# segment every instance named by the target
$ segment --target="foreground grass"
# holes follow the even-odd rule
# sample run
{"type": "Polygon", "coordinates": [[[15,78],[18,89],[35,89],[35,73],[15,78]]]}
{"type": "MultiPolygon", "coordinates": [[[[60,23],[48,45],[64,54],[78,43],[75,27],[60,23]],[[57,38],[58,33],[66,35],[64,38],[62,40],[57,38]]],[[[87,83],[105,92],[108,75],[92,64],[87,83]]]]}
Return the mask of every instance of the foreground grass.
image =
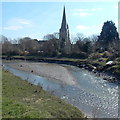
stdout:
{"type": "MultiPolygon", "coordinates": [[[[2,67],[0,65],[0,120],[2,119],[2,67]]],[[[1,62],[1,61],[0,60],[0,62],[1,62]]]]}
{"type": "Polygon", "coordinates": [[[64,102],[58,98],[49,94],[49,93],[43,90],[40,86],[36,86],[31,84],[24,80],[22,80],[18,77],[17,77],[6,71],[2,71],[2,87],[3,91],[2,92],[2,102],[3,100],[2,107],[2,117],[5,118],[83,118],[83,114],[76,108],[64,102]]]}

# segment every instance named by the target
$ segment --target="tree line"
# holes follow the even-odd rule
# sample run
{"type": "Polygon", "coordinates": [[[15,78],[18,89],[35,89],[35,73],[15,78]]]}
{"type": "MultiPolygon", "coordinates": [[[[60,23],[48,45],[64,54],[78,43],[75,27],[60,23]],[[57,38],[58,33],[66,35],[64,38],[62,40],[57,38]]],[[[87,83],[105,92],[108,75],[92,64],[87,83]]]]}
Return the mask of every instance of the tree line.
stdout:
{"type": "Polygon", "coordinates": [[[59,41],[59,33],[49,34],[48,34],[44,36],[44,40],[40,41],[42,40],[33,39],[29,37],[20,38],[20,39],[12,41],[6,37],[2,35],[1,37],[2,51],[2,55],[13,56],[17,55],[22,56],[26,56],[28,55],[33,56],[52,57],[63,57],[82,58],[88,58],[91,54],[96,53],[102,53],[107,51],[108,52],[114,56],[116,57],[120,57],[120,41],[116,26],[115,26],[114,22],[110,21],[106,21],[108,22],[104,22],[102,29],[102,30],[99,36],[97,35],[93,35],[89,37],[85,37],[82,33],[77,33],[76,36],[70,41],[74,41],[71,44],[71,52],[68,54],[60,53],[58,41],[59,41]]]}

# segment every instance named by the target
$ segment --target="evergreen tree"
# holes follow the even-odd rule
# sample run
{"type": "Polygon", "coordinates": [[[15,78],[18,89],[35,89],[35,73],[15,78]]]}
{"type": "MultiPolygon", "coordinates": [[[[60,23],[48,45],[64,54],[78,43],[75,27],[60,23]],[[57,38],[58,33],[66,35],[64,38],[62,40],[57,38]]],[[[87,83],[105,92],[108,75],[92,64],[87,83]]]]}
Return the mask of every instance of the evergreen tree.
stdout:
{"type": "Polygon", "coordinates": [[[99,42],[102,47],[103,48],[107,49],[109,45],[110,44],[114,42],[115,40],[115,42],[119,40],[119,37],[116,26],[114,25],[116,24],[111,21],[106,21],[108,22],[105,22],[102,28],[102,30],[100,34],[100,36],[98,36],[98,44],[99,42]]]}

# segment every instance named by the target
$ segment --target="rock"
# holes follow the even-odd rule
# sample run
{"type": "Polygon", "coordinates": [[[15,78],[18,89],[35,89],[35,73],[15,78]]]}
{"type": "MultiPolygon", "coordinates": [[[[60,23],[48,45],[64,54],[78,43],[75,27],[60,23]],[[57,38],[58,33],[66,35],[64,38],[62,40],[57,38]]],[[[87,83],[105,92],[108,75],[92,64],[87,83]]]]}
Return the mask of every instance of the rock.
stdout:
{"type": "Polygon", "coordinates": [[[96,70],[96,67],[90,64],[87,64],[85,68],[89,70],[89,71],[93,71],[96,70]]]}
{"type": "Polygon", "coordinates": [[[114,64],[113,63],[113,61],[109,61],[105,64],[108,65],[114,64]]]}
{"type": "Polygon", "coordinates": [[[38,93],[42,91],[40,90],[34,90],[34,93],[38,93]]]}
{"type": "Polygon", "coordinates": [[[35,90],[34,89],[34,93],[37,93],[39,91],[35,90]]]}
{"type": "Polygon", "coordinates": [[[105,80],[109,80],[105,77],[103,79],[105,80]]]}

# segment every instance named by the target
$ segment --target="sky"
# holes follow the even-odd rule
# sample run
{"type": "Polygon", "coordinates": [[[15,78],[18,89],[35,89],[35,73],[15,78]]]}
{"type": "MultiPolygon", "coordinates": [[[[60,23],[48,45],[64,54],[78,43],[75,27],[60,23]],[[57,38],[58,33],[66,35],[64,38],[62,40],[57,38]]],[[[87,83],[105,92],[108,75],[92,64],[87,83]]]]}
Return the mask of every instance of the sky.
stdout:
{"type": "Polygon", "coordinates": [[[65,4],[67,22],[69,26],[69,29],[71,38],[77,34],[77,33],[81,33],[85,35],[86,37],[95,34],[99,35],[103,26],[104,22],[112,20],[115,24],[118,29],[118,2],[116,1],[114,2],[2,2],[2,35],[12,39],[16,39],[24,37],[30,37],[35,39],[42,40],[44,36],[48,34],[52,34],[56,32],[59,32],[61,25],[63,13],[63,8],[65,4]]]}

